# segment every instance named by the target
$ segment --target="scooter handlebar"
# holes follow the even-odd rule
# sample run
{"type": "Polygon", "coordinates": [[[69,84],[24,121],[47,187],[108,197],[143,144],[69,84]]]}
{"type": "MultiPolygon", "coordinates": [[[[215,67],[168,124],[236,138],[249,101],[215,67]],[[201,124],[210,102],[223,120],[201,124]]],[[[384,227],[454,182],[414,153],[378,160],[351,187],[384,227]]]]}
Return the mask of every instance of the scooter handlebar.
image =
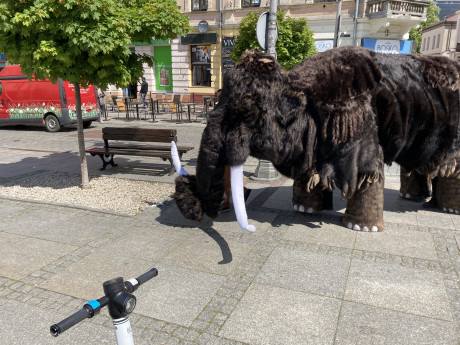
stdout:
{"type": "MultiPolygon", "coordinates": [[[[63,320],[58,323],[54,324],[50,328],[50,333],[55,337],[87,318],[92,318],[93,316],[98,314],[101,309],[109,304],[109,299],[106,295],[97,300],[93,300],[84,305],[80,310],[63,320]]],[[[153,268],[147,272],[146,272],[137,278],[134,278],[124,282],[124,288],[127,292],[131,293],[135,291],[138,287],[159,274],[157,268],[153,268]]]]}

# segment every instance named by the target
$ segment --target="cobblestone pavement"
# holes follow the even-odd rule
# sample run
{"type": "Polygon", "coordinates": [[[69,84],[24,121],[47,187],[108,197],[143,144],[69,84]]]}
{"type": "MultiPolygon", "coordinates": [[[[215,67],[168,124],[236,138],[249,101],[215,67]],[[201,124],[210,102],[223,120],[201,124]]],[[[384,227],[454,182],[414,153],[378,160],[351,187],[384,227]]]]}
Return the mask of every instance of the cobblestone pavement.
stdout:
{"type": "MultiPolygon", "coordinates": [[[[50,203],[39,203],[0,198],[0,300],[1,344],[115,344],[113,326],[107,311],[78,325],[56,338],[50,337],[49,326],[76,311],[89,300],[103,296],[101,282],[119,276],[129,279],[156,266],[160,274],[135,292],[139,303],[130,318],[136,344],[436,344],[460,344],[460,254],[460,216],[423,210],[420,204],[399,200],[399,170],[395,166],[386,169],[384,233],[358,233],[342,227],[340,217],[346,204],[334,195],[335,209],[310,217],[291,210],[292,181],[285,178],[269,182],[247,180],[247,185],[254,190],[248,203],[248,216],[258,230],[251,236],[241,234],[232,211],[213,220],[206,218],[200,223],[184,220],[170,198],[162,206],[149,208],[135,217],[50,203]]],[[[1,128],[0,133],[4,140],[0,145],[0,183],[46,170],[79,171],[75,130],[69,129],[55,135],[39,129],[1,128]]],[[[103,124],[96,124],[87,131],[87,145],[99,143],[100,126],[177,127],[180,144],[192,144],[197,148],[186,157],[186,166],[193,172],[200,136],[205,124],[152,123],[145,121],[125,122],[115,116],[103,124]]],[[[148,169],[149,165],[162,163],[125,158],[122,167],[104,172],[113,176],[173,183],[174,178],[148,169]]],[[[245,166],[246,176],[254,172],[257,162],[250,159],[245,166]]],[[[100,162],[88,157],[90,171],[96,173],[100,162]]]]}

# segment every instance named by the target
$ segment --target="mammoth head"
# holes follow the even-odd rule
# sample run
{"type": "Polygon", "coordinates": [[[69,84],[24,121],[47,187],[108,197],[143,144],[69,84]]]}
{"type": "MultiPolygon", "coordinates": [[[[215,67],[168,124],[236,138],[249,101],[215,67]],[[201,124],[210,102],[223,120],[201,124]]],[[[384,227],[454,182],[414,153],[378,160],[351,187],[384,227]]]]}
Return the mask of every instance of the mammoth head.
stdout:
{"type": "Polygon", "coordinates": [[[240,227],[246,233],[254,231],[254,227],[248,224],[244,202],[243,183],[243,165],[249,155],[271,161],[282,174],[292,176],[311,165],[312,152],[304,148],[309,145],[304,139],[306,131],[312,130],[311,124],[305,115],[306,97],[302,92],[290,87],[288,74],[274,58],[258,51],[248,51],[241,59],[236,68],[225,75],[223,88],[218,104],[209,115],[209,121],[203,133],[197,163],[196,176],[191,176],[182,170],[178,157],[174,150],[175,146],[172,142],[172,154],[175,159],[176,171],[181,172],[176,181],[176,192],[174,196],[178,207],[186,218],[200,221],[205,213],[212,218],[217,217],[224,193],[224,174],[226,165],[231,166],[231,179],[233,204],[240,227]]]}

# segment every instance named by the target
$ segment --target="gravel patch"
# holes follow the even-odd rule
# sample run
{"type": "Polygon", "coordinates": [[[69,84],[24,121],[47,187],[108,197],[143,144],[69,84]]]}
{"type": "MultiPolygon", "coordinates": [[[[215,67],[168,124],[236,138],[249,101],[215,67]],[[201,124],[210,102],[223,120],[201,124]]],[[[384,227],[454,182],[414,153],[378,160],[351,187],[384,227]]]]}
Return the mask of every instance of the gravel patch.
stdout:
{"type": "Polygon", "coordinates": [[[0,186],[0,196],[72,205],[120,213],[130,215],[135,215],[152,205],[162,202],[174,193],[175,186],[171,184],[104,177],[90,177],[90,189],[81,190],[81,175],[62,172],[46,172],[41,174],[12,181],[0,186]]]}

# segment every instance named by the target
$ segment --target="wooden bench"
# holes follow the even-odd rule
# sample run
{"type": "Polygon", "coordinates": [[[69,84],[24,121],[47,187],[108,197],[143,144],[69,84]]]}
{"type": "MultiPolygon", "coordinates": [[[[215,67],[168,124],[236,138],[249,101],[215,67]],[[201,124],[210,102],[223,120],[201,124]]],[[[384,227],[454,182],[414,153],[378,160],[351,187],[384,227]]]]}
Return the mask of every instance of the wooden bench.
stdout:
{"type": "MultiPolygon", "coordinates": [[[[104,143],[104,147],[95,147],[84,150],[94,156],[98,155],[103,163],[103,167],[99,170],[105,170],[107,165],[117,166],[113,160],[113,155],[128,155],[133,156],[156,157],[163,159],[164,161],[169,160],[170,164],[169,171],[169,176],[175,171],[171,156],[170,147],[171,140],[177,142],[177,131],[172,129],[155,129],[103,127],[102,132],[104,143]],[[134,142],[147,143],[156,143],[154,144],[137,144],[134,142]],[[120,141],[128,141],[131,143],[120,143],[120,141]],[[109,146],[109,140],[111,141],[109,146]]],[[[178,152],[180,157],[185,153],[193,149],[195,147],[187,146],[177,146],[178,152]]]]}

